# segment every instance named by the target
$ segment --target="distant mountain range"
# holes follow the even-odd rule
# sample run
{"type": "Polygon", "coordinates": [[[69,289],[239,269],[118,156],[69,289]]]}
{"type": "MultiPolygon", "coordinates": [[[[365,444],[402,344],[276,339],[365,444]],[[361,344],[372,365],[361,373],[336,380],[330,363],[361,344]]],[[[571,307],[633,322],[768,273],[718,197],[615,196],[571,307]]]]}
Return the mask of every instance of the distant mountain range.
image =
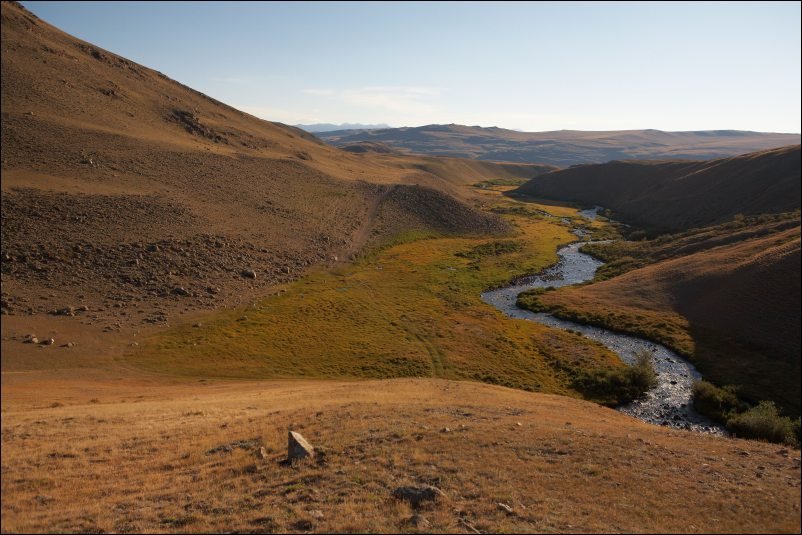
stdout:
{"type": "Polygon", "coordinates": [[[613,160],[632,159],[650,160],[681,159],[705,160],[726,157],[800,143],[800,134],[768,133],[730,130],[671,132],[655,130],[593,131],[564,130],[548,132],[522,132],[494,127],[483,127],[451,124],[400,128],[336,130],[316,133],[322,140],[339,147],[351,145],[363,141],[380,142],[402,152],[498,161],[549,164],[564,167],[577,164],[601,163],[613,160]]]}
{"type": "Polygon", "coordinates": [[[356,129],[360,130],[371,129],[387,129],[392,127],[386,124],[376,124],[372,125],[353,123],[334,124],[326,123],[319,123],[317,124],[304,125],[300,124],[294,125],[296,127],[311,133],[318,133],[334,131],[352,130],[356,129]]]}

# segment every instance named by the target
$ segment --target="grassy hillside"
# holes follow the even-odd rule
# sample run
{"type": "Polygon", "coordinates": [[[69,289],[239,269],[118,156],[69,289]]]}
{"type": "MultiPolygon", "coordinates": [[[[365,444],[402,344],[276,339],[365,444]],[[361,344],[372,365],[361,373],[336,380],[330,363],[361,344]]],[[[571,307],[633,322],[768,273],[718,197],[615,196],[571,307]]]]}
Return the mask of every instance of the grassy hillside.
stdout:
{"type": "Polygon", "coordinates": [[[773,400],[790,415],[800,415],[800,229],[798,213],[779,217],[768,217],[684,233],[651,241],[588,247],[588,251],[612,262],[600,278],[616,276],[587,286],[564,289],[530,297],[561,316],[633,333],[664,343],[690,358],[708,379],[721,385],[738,385],[741,395],[753,401],[773,400]]]}
{"type": "Polygon", "coordinates": [[[317,134],[325,141],[339,147],[365,147],[364,143],[385,144],[398,151],[420,154],[498,161],[538,163],[567,167],[578,164],[599,163],[620,159],[654,160],[661,159],[713,159],[800,143],[800,134],[784,134],[726,130],[722,131],[666,132],[654,130],[602,131],[579,131],[565,130],[549,132],[523,132],[493,127],[489,128],[451,124],[415,127],[330,131],[317,134]]]}
{"type": "Polygon", "coordinates": [[[117,330],[122,325],[160,324],[180,313],[244,303],[266,293],[271,286],[299,278],[310,266],[347,260],[372,240],[391,240],[393,235],[417,229],[454,234],[500,233],[507,228],[497,216],[476,210],[476,201],[466,184],[501,178],[531,178],[551,168],[373,154],[354,154],[334,148],[296,128],[257,119],[187,87],[155,71],[61,32],[14,2],[2,2],[2,137],[3,313],[40,315],[59,309],[89,307],[84,321],[117,330]],[[376,226],[375,213],[383,201],[392,203],[394,221],[376,226]],[[398,203],[400,192],[414,185],[417,203],[398,203]],[[459,216],[448,219],[425,211],[445,209],[459,216]],[[392,184],[400,185],[392,196],[384,196],[392,184]]]}
{"type": "Polygon", "coordinates": [[[729,220],[738,214],[745,215],[786,212],[800,209],[801,196],[800,161],[800,146],[796,145],[724,159],[709,161],[669,161],[659,162],[617,161],[604,164],[579,166],[547,174],[532,180],[512,193],[522,196],[545,197],[576,202],[589,205],[601,205],[613,211],[616,217],[626,222],[655,231],[673,231],[709,225],[729,220]]]}

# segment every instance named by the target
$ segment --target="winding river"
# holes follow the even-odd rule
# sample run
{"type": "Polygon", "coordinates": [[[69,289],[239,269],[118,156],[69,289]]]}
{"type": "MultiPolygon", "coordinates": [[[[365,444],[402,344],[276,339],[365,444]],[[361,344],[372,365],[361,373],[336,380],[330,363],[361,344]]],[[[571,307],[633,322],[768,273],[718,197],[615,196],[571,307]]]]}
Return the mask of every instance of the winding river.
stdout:
{"type": "MultiPolygon", "coordinates": [[[[580,332],[588,338],[599,342],[618,354],[624,363],[633,364],[639,351],[651,352],[659,383],[642,398],[618,407],[620,411],[647,422],[676,428],[716,434],[727,434],[723,428],[696,412],[692,406],[692,383],[701,377],[692,364],[664,346],[639,338],[611,331],[603,328],[581,324],[557,318],[547,313],[536,313],[516,307],[517,295],[531,288],[568,286],[591,280],[603,262],[579,251],[586,242],[569,243],[558,251],[559,262],[538,275],[522,279],[513,285],[485,292],[481,296],[483,301],[496,307],[509,317],[533,321],[552,327],[580,332]]],[[[580,212],[585,218],[594,219],[598,208],[580,212]]],[[[581,238],[584,233],[580,230],[574,232],[581,238]]]]}

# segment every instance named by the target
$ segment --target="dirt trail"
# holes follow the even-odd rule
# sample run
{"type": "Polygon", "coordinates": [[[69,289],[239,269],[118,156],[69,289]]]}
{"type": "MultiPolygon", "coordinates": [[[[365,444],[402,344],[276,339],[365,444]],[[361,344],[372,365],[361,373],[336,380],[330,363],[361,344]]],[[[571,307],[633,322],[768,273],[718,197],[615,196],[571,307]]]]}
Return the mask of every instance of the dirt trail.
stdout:
{"type": "Polygon", "coordinates": [[[368,211],[361,225],[354,235],[350,246],[343,251],[339,257],[344,261],[350,260],[362,249],[369,239],[375,222],[378,210],[382,202],[390,193],[396,189],[397,185],[381,186],[380,191],[369,200],[368,211]]]}

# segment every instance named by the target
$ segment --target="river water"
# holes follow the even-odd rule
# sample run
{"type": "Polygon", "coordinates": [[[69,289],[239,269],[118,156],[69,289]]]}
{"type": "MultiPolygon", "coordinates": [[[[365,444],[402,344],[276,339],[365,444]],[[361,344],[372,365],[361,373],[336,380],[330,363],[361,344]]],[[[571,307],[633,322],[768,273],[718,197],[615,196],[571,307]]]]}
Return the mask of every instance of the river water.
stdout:
{"type": "MultiPolygon", "coordinates": [[[[575,242],[559,249],[559,262],[538,275],[521,279],[510,286],[485,292],[481,296],[484,302],[496,307],[509,317],[533,321],[552,327],[579,332],[588,338],[601,343],[619,355],[624,363],[633,364],[641,351],[648,351],[652,356],[659,384],[641,398],[616,409],[646,422],[677,428],[717,434],[726,434],[724,429],[695,411],[692,406],[692,383],[701,377],[692,364],[664,346],[636,337],[614,332],[603,328],[575,323],[557,318],[547,313],[536,313],[516,307],[517,294],[532,288],[569,286],[594,279],[595,271],[604,263],[578,250],[585,242],[575,242]]],[[[580,212],[589,219],[594,218],[598,208],[580,212]]],[[[582,230],[576,230],[578,236],[583,237],[582,230]]]]}

